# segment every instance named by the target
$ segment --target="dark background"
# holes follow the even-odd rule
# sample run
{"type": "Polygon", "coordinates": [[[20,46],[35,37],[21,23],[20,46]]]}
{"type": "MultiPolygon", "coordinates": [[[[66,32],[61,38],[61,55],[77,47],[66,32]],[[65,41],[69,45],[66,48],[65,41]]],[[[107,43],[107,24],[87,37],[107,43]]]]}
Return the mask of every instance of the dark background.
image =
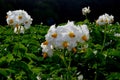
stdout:
{"type": "Polygon", "coordinates": [[[46,25],[50,25],[55,23],[58,24],[66,22],[69,20],[77,21],[84,20],[85,18],[85,16],[83,16],[81,10],[83,7],[90,6],[91,12],[88,16],[88,17],[91,21],[95,21],[99,16],[105,13],[112,14],[114,17],[115,15],[115,21],[120,21],[120,0],[0,0],[0,25],[7,25],[6,20],[6,12],[10,10],[17,10],[22,9],[28,12],[28,14],[30,14],[33,19],[33,24],[40,24],[42,22],[46,25]]]}

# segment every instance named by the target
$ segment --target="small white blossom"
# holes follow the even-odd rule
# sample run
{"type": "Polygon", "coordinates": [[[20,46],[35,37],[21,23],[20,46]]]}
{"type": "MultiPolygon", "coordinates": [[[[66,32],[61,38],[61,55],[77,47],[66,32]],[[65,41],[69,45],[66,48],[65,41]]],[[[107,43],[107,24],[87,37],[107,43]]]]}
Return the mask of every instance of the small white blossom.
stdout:
{"type": "Polygon", "coordinates": [[[99,51],[95,50],[92,52],[96,55],[98,52],[99,51]]]}
{"type": "Polygon", "coordinates": [[[82,74],[78,76],[78,80],[83,80],[83,75],[82,74]]]}
{"type": "Polygon", "coordinates": [[[120,37],[120,33],[115,33],[114,36],[116,37],[120,37]]]}
{"type": "Polygon", "coordinates": [[[91,11],[89,6],[87,7],[82,8],[82,14],[85,15],[89,14],[91,11]]]}
{"type": "Polygon", "coordinates": [[[81,25],[80,28],[81,32],[82,31],[79,42],[83,43],[84,42],[88,40],[89,38],[89,31],[87,25],[83,24],[85,25],[81,25]]]}
{"type": "Polygon", "coordinates": [[[48,44],[48,45],[44,43],[41,44],[43,54],[46,53],[50,58],[53,54],[53,46],[48,44]]]}
{"type": "Polygon", "coordinates": [[[40,76],[35,77],[38,79],[36,80],[42,80],[40,76]]]}
{"type": "Polygon", "coordinates": [[[15,10],[15,11],[9,11],[7,12],[7,17],[6,17],[7,18],[6,21],[8,25],[10,25],[13,26],[15,28],[14,31],[15,33],[19,33],[17,32],[18,31],[20,30],[20,33],[24,33],[23,27],[22,30],[21,30],[21,28],[18,27],[23,26],[24,27],[24,29],[27,29],[30,28],[31,23],[32,24],[32,21],[33,20],[30,15],[28,15],[28,13],[25,11],[24,10],[15,10]],[[21,31],[23,31],[21,32],[21,31]]]}
{"type": "Polygon", "coordinates": [[[18,34],[19,33],[25,34],[24,33],[24,27],[23,26],[19,26],[14,28],[14,33],[18,34]]]}
{"type": "Polygon", "coordinates": [[[106,13],[100,16],[99,17],[96,22],[96,24],[100,25],[111,24],[114,20],[114,16],[110,15],[109,15],[106,13]]]}
{"type": "Polygon", "coordinates": [[[52,44],[54,44],[55,39],[58,37],[58,33],[56,31],[55,25],[52,25],[48,31],[48,32],[45,36],[46,41],[47,41],[52,44]]]}

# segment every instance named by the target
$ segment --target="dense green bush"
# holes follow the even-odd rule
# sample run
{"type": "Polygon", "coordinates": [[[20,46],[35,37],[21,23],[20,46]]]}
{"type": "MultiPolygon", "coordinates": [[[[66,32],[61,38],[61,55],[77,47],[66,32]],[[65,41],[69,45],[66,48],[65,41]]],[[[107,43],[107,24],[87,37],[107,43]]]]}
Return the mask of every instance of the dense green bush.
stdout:
{"type": "MultiPolygon", "coordinates": [[[[40,48],[41,43],[45,40],[45,35],[47,32],[49,28],[49,26],[39,25],[34,25],[23,34],[15,34],[13,31],[12,27],[8,26],[0,26],[0,79],[3,80],[38,80],[36,79],[40,78],[43,80],[60,80],[65,77],[67,77],[67,73],[65,65],[61,59],[57,54],[58,53],[62,51],[54,51],[56,54],[51,57],[49,57],[43,58],[42,51],[41,46],[40,48]]],[[[119,74],[120,68],[120,37],[113,36],[115,35],[113,34],[120,33],[120,27],[119,23],[116,23],[108,25],[103,26],[99,26],[94,23],[91,23],[87,20],[84,21],[75,23],[78,25],[83,24],[87,24],[89,28],[90,32],[90,40],[86,43],[88,44],[88,48],[81,50],[78,44],[77,51],[77,52],[71,55],[70,76],[71,80],[77,80],[78,75],[83,75],[84,79],[82,80],[119,80],[120,78],[120,72],[119,74]]],[[[66,63],[70,61],[67,55],[66,58],[66,63]]]]}

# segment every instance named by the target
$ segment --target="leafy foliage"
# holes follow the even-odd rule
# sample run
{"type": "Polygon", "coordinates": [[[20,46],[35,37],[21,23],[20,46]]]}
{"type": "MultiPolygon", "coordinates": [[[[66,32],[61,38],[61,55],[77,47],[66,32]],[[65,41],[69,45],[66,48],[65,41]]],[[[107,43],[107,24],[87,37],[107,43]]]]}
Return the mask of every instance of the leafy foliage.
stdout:
{"type": "MultiPolygon", "coordinates": [[[[45,40],[44,37],[47,32],[49,28],[48,26],[40,25],[34,25],[23,34],[15,34],[13,33],[13,29],[9,26],[0,26],[0,72],[1,80],[37,80],[37,78],[42,78],[42,80],[52,79],[55,80],[61,80],[62,78],[67,76],[66,68],[64,60],[62,57],[64,55],[59,56],[57,55],[63,51],[58,50],[54,51],[54,55],[51,57],[43,58],[42,54],[42,50],[40,46],[41,43],[45,40]]],[[[119,74],[120,68],[120,53],[119,55],[120,49],[120,38],[113,35],[116,33],[120,33],[120,27],[119,29],[120,24],[116,23],[112,25],[99,26],[94,23],[91,23],[87,20],[83,22],[77,22],[76,24],[78,25],[86,23],[89,27],[90,33],[90,40],[86,43],[88,44],[88,48],[82,50],[77,47],[77,52],[73,54],[72,52],[68,52],[72,54],[70,60],[68,57],[70,56],[66,56],[66,65],[71,59],[70,70],[70,76],[71,80],[77,80],[77,78],[81,73],[84,77],[84,80],[119,80],[120,78],[120,72],[119,74]],[[106,26],[106,33],[104,32],[105,28],[106,26]],[[105,43],[104,41],[105,38],[105,43]]]]}

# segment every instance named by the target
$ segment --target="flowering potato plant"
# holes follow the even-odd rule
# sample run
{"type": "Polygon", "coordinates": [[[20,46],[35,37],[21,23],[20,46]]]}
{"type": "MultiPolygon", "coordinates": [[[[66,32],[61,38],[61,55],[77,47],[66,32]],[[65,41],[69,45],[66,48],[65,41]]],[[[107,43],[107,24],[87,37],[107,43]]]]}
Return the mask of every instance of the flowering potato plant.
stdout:
{"type": "MultiPolygon", "coordinates": [[[[0,26],[0,79],[3,80],[120,80],[120,60],[120,26],[119,22],[114,22],[113,24],[114,18],[115,17],[106,13],[98,17],[98,19],[94,22],[89,22],[88,17],[83,21],[78,22],[70,21],[66,23],[58,25],[46,26],[42,24],[38,25],[35,25],[31,26],[32,20],[32,18],[23,10],[17,10],[15,11],[11,11],[7,12],[7,18],[6,20],[8,25],[6,26],[0,26]],[[12,26],[14,29],[14,33],[13,30],[8,26],[12,26]],[[29,29],[25,31],[24,32],[25,29],[29,29]],[[20,34],[20,33],[24,33],[25,34],[20,34]]],[[[83,15],[87,16],[88,13],[90,13],[90,8],[85,7],[87,8],[83,9],[84,13],[83,15]]]]}
{"type": "Polygon", "coordinates": [[[63,61],[66,66],[68,74],[67,72],[66,74],[68,75],[64,78],[62,79],[66,79],[68,80],[72,79],[71,72],[71,68],[70,70],[71,64],[71,58],[73,54],[76,53],[77,49],[76,48],[79,43],[83,44],[83,43],[89,39],[89,31],[87,25],[76,26],[74,23],[75,22],[71,22],[67,21],[69,22],[65,25],[59,26],[56,28],[55,25],[52,25],[48,31],[48,32],[45,36],[46,41],[41,44],[41,46],[43,49],[42,48],[43,54],[43,56],[46,57],[47,55],[51,57],[52,55],[53,57],[53,53],[58,55],[63,61]],[[58,53],[54,53],[54,49],[58,51],[60,51],[59,55],[58,53]],[[68,59],[65,58],[67,57],[68,59]],[[62,51],[63,49],[63,53],[62,51]],[[73,53],[71,53],[72,51],[73,53]],[[68,60],[68,64],[67,62],[68,60]]]}
{"type": "Polygon", "coordinates": [[[45,36],[46,41],[41,44],[41,46],[43,49],[43,54],[46,54],[47,52],[48,56],[52,56],[53,55],[53,51],[54,47],[56,49],[67,49],[68,51],[72,51],[72,49],[75,53],[76,52],[76,48],[78,44],[79,43],[83,43],[89,39],[89,31],[87,27],[87,25],[76,26],[74,23],[75,22],[71,22],[67,21],[69,22],[65,25],[59,26],[56,28],[55,25],[52,25],[48,31],[48,32],[45,36]]]}
{"type": "Polygon", "coordinates": [[[22,10],[16,10],[14,11],[9,11],[8,10],[7,15],[6,19],[7,18],[6,20],[8,25],[10,25],[14,27],[14,31],[16,34],[20,33],[24,33],[24,29],[28,29],[32,23],[32,19],[30,15],[28,15],[28,13],[26,11],[22,10]]]}

